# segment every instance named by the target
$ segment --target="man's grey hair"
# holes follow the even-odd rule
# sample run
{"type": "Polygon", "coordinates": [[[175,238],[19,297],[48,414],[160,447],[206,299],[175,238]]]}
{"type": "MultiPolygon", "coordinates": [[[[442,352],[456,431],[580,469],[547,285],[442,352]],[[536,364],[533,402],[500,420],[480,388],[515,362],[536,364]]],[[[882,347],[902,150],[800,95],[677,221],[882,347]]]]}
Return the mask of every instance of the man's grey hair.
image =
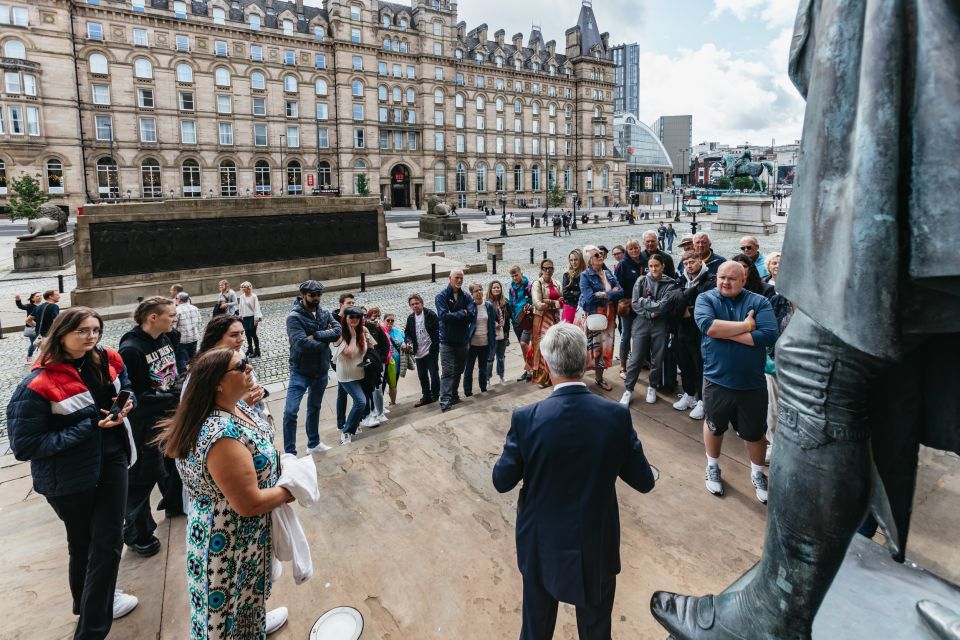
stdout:
{"type": "Polygon", "coordinates": [[[651,230],[647,230],[643,232],[642,237],[644,240],[648,237],[653,237],[651,238],[657,239],[658,237],[657,233],[655,231],[651,230]]]}
{"type": "Polygon", "coordinates": [[[540,351],[553,375],[562,378],[581,378],[584,373],[586,361],[587,345],[585,333],[581,329],[570,323],[560,323],[552,326],[540,341],[540,351]]]}
{"type": "Polygon", "coordinates": [[[703,232],[697,232],[693,237],[694,241],[695,241],[699,238],[703,238],[707,240],[709,243],[710,239],[710,238],[708,234],[703,232]]]}
{"type": "Polygon", "coordinates": [[[184,292],[180,292],[177,296],[177,300],[182,303],[186,303],[189,302],[190,298],[189,294],[187,292],[183,291],[184,292]]]}

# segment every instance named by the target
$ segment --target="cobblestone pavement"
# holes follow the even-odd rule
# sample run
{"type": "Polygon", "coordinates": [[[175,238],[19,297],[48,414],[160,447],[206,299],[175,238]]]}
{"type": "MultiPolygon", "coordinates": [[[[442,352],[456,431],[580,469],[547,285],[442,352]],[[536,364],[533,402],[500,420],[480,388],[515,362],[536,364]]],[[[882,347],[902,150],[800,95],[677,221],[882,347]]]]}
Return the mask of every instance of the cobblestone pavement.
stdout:
{"type": "MultiPolygon", "coordinates": [[[[498,274],[487,273],[467,275],[466,282],[480,282],[485,286],[494,279],[506,283],[509,279],[507,272],[511,264],[519,264],[530,278],[536,277],[537,267],[530,264],[530,248],[534,249],[535,260],[538,264],[544,252],[557,262],[558,272],[565,267],[566,257],[570,250],[588,243],[603,244],[610,248],[640,234],[648,228],[655,229],[658,221],[654,220],[633,227],[621,226],[607,228],[590,224],[584,225],[570,237],[554,237],[548,234],[504,238],[504,260],[497,265],[498,274]]],[[[264,385],[288,380],[288,346],[285,333],[285,318],[293,300],[274,300],[261,303],[265,319],[258,329],[263,357],[255,360],[257,374],[264,385]]],[[[365,293],[355,292],[359,303],[367,307],[378,306],[383,310],[398,314],[402,327],[409,312],[406,300],[411,293],[421,293],[432,308],[432,298],[445,285],[446,275],[438,273],[437,284],[424,281],[369,288],[365,293]]],[[[5,408],[17,385],[28,370],[23,361],[28,343],[22,335],[16,334],[0,341],[0,406],[5,408]]],[[[453,243],[437,243],[437,250],[445,252],[446,256],[468,262],[482,262],[486,257],[484,253],[477,253],[475,239],[453,243]]],[[[112,320],[105,323],[104,345],[114,348],[132,323],[126,320],[112,320]]],[[[717,253],[728,256],[738,251],[740,234],[718,233],[712,235],[717,253]]],[[[781,233],[760,239],[762,252],[779,250],[783,237],[781,233]]],[[[422,255],[431,248],[429,242],[420,247],[392,250],[389,255],[400,257],[422,255]]],[[[336,307],[338,293],[328,293],[321,302],[325,308],[336,307]]],[[[0,438],[5,438],[6,411],[0,415],[0,438]]],[[[688,233],[689,223],[682,222],[676,225],[679,236],[681,229],[688,233]]],[[[499,241],[498,229],[491,225],[490,238],[499,241]]],[[[680,254],[675,245],[673,254],[675,258],[680,254]]],[[[424,256],[424,265],[429,266],[429,257],[424,256]]],[[[482,241],[480,251],[486,251],[482,241]]]]}

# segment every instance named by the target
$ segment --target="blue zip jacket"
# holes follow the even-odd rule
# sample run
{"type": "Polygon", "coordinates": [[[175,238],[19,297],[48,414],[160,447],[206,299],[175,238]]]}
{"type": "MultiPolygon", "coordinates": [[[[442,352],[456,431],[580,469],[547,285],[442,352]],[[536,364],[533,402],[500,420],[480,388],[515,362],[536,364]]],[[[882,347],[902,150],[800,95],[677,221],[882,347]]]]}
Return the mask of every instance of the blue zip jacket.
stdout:
{"type": "Polygon", "coordinates": [[[440,323],[440,344],[462,347],[468,345],[470,325],[475,322],[476,314],[476,308],[471,296],[462,289],[455,294],[452,287],[449,285],[438,293],[435,299],[436,310],[440,323]]]}
{"type": "Polygon", "coordinates": [[[589,315],[596,311],[597,306],[617,301],[625,295],[617,279],[612,272],[604,267],[604,271],[611,287],[606,298],[599,298],[594,294],[605,290],[600,276],[590,267],[580,275],[580,294],[579,305],[589,315]]]}
{"type": "Polygon", "coordinates": [[[316,317],[304,308],[300,299],[296,299],[293,309],[287,316],[286,327],[290,348],[289,364],[290,370],[301,375],[314,377],[326,376],[330,368],[331,355],[329,344],[340,338],[341,327],[338,321],[326,310],[318,308],[316,317]]]}
{"type": "Polygon", "coordinates": [[[704,378],[723,387],[739,390],[753,390],[766,388],[764,373],[767,348],[773,347],[779,336],[777,320],[769,300],[763,296],[744,290],[734,298],[725,298],[718,289],[713,289],[698,295],[694,309],[694,320],[702,334],[701,347],[704,364],[704,378]],[[756,328],[751,333],[754,343],[752,347],[729,340],[709,337],[707,333],[715,320],[744,321],[752,308],[755,314],[756,328]]]}
{"type": "MultiPolygon", "coordinates": [[[[493,303],[489,301],[483,302],[487,312],[487,320],[488,346],[496,346],[496,328],[497,312],[493,303]]],[[[477,327],[477,315],[476,311],[471,322],[468,331],[468,344],[475,334],[477,327]]]]}

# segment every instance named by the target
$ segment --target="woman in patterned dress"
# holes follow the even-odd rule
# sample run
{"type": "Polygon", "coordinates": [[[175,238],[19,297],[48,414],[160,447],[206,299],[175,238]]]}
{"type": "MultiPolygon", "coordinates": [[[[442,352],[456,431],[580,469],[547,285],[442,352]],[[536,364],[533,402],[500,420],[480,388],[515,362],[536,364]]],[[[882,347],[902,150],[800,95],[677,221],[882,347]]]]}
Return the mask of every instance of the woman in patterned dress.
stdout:
{"type": "Polygon", "coordinates": [[[270,427],[242,399],[253,385],[250,363],[233,349],[217,348],[200,355],[191,365],[190,383],[175,415],[161,423],[158,441],[165,455],[174,458],[193,505],[187,528],[187,575],[191,610],[190,637],[195,640],[260,640],[286,622],[287,612],[284,606],[267,613],[265,606],[271,587],[271,510],[295,499],[285,488],[275,487],[280,475],[280,464],[270,427]]]}
{"type": "Polygon", "coordinates": [[[610,383],[604,380],[603,373],[612,363],[617,301],[625,294],[616,277],[604,264],[604,254],[598,247],[588,245],[583,248],[583,255],[588,267],[580,276],[580,289],[579,308],[583,310],[575,324],[584,328],[588,342],[586,369],[594,368],[596,385],[608,392],[613,389],[610,383]],[[601,314],[607,317],[607,329],[600,331],[591,331],[586,328],[586,315],[601,314]]]}

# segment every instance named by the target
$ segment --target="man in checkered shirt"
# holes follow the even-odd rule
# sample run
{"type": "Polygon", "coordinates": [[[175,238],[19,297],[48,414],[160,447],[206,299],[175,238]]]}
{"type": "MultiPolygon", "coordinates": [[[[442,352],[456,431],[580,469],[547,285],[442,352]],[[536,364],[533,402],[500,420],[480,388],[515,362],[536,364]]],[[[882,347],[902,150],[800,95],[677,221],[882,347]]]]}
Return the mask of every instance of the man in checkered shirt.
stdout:
{"type": "Polygon", "coordinates": [[[199,309],[190,303],[189,293],[182,291],[176,295],[177,322],[176,327],[180,333],[180,341],[176,351],[176,362],[178,373],[182,375],[190,359],[195,355],[201,331],[201,317],[199,309]]]}

